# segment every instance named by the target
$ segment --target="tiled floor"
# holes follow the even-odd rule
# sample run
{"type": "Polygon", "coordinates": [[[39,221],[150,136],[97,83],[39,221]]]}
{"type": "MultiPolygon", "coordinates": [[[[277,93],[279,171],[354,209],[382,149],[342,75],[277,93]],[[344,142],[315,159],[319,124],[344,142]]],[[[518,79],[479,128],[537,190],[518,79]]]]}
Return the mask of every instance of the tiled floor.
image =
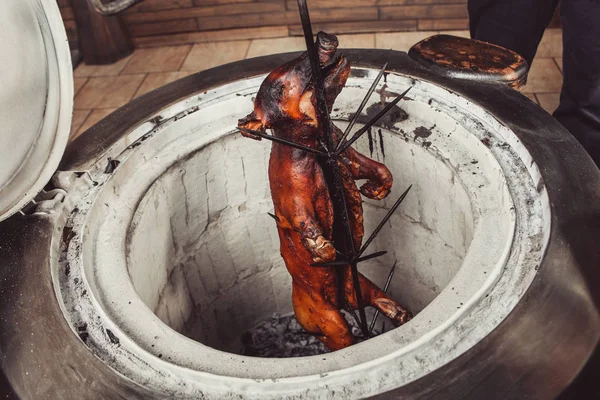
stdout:
{"type": "MultiPolygon", "coordinates": [[[[71,135],[75,137],[83,132],[110,113],[133,99],[154,89],[188,75],[212,67],[246,58],[305,49],[302,37],[283,37],[285,38],[242,40],[138,49],[130,56],[114,64],[102,66],[79,65],[75,71],[75,107],[71,135]]],[[[551,114],[557,106],[562,82],[562,34],[560,30],[548,30],[545,34],[531,69],[527,86],[521,91],[551,114]]],[[[407,51],[411,46],[424,38],[437,33],[420,31],[348,35],[339,35],[340,47],[355,48],[374,48],[391,49],[407,51]]],[[[468,31],[445,31],[444,33],[468,37],[468,31]]]]}

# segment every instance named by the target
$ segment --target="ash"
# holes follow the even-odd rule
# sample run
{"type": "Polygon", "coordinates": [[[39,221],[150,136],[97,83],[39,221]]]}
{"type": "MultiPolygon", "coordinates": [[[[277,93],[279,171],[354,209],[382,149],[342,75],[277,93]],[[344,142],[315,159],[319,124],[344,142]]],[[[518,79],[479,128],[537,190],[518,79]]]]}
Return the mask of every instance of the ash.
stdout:
{"type": "MultiPolygon", "coordinates": [[[[241,339],[242,345],[242,355],[265,358],[278,358],[299,357],[317,355],[330,352],[315,336],[308,333],[300,326],[294,315],[286,315],[282,316],[276,312],[271,318],[260,323],[243,334],[241,339]]],[[[362,341],[360,330],[355,321],[346,314],[346,317],[358,342],[362,341]]],[[[379,333],[374,330],[374,335],[379,333]]]]}

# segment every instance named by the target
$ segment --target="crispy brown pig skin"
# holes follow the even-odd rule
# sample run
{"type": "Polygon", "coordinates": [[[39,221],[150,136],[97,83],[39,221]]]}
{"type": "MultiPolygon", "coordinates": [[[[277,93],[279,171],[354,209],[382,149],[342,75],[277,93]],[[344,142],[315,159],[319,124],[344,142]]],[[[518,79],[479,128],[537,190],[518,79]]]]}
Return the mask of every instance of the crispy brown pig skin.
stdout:
{"type": "MultiPolygon", "coordinates": [[[[338,350],[353,344],[355,340],[341,311],[347,304],[353,308],[358,308],[349,266],[335,267],[316,267],[309,264],[336,260],[336,250],[345,253],[343,233],[335,223],[335,212],[328,188],[323,161],[315,155],[283,144],[273,143],[269,163],[269,181],[277,222],[281,254],[293,281],[292,301],[297,320],[309,332],[315,333],[330,350],[338,350]]],[[[311,68],[307,53],[273,70],[262,84],[255,99],[253,112],[239,121],[238,126],[263,132],[270,128],[274,135],[309,147],[322,150],[323,130],[318,124],[311,68]]],[[[361,194],[374,199],[384,199],[391,190],[393,179],[391,173],[384,165],[349,148],[342,154],[344,162],[339,163],[346,202],[356,248],[360,247],[364,235],[362,201],[361,194]],[[359,190],[354,181],[360,179],[368,180],[359,190]]],[[[350,63],[344,56],[335,57],[338,41],[335,36],[320,32],[317,36],[317,43],[324,80],[325,95],[329,110],[345,85],[350,73],[350,63]]],[[[377,308],[397,325],[407,322],[411,317],[410,312],[388,297],[372,282],[360,274],[361,291],[365,304],[377,308]]],[[[332,125],[336,139],[342,135],[338,128],[332,125]]],[[[244,136],[259,140],[261,138],[243,131],[244,136]]]]}

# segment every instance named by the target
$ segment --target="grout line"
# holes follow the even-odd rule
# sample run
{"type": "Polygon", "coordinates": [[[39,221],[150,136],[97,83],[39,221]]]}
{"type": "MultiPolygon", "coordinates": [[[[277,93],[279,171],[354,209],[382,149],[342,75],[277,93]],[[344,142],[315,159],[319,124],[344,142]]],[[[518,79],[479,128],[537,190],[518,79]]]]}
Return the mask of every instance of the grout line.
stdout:
{"type": "Polygon", "coordinates": [[[125,70],[129,63],[131,62],[134,57],[137,50],[138,49],[134,49],[132,53],[128,56],[129,58],[117,75],[117,76],[121,76],[121,75],[125,70]]]}
{"type": "MultiPolygon", "coordinates": [[[[133,95],[133,99],[134,99],[138,97],[138,93],[146,80],[147,80],[150,74],[151,73],[149,73],[145,75],[145,76],[142,80],[140,84],[136,90],[133,95]]],[[[130,102],[131,100],[131,99],[129,100],[130,102]]]]}
{"type": "Polygon", "coordinates": [[[561,74],[561,75],[565,76],[564,75],[562,68],[562,65],[559,65],[557,61],[557,58],[553,57],[552,59],[554,62],[554,63],[558,69],[561,74]]]}
{"type": "Polygon", "coordinates": [[[255,39],[251,39],[251,41],[250,39],[247,47],[243,58],[241,59],[247,59],[249,52],[249,50],[251,46],[255,39]]]}
{"type": "Polygon", "coordinates": [[[88,83],[90,79],[90,77],[85,77],[85,81],[79,88],[75,93],[74,91],[73,100],[79,94],[88,83]]]}
{"type": "Polygon", "coordinates": [[[92,112],[92,109],[87,109],[89,110],[73,110],[76,111],[87,111],[87,112],[81,123],[76,127],[76,129],[69,133],[69,140],[72,140],[72,138],[76,137],[80,129],[84,124],[85,122],[92,112]]]}
{"type": "MultiPolygon", "coordinates": [[[[136,95],[143,83],[147,78],[149,74],[150,73],[146,73],[145,72],[144,77],[140,82],[130,98],[129,99],[124,105],[136,98],[136,95]]],[[[119,108],[118,106],[117,108],[119,108]]]]}
{"type": "MultiPolygon", "coordinates": [[[[181,71],[181,69],[185,63],[191,53],[192,50],[194,46],[194,44],[188,44],[185,46],[189,46],[189,48],[187,52],[183,58],[179,66],[174,72],[179,71],[181,71]]],[[[176,47],[174,46],[168,46],[171,47],[176,47]]],[[[164,70],[163,72],[165,72],[164,70]]]]}
{"type": "MultiPolygon", "coordinates": [[[[90,111],[82,123],[78,128],[76,132],[70,137],[70,141],[84,133],[85,131],[82,131],[82,129],[88,121],[92,116],[92,115],[95,111],[106,110],[113,110],[113,111],[119,108],[119,107],[97,107],[90,109],[90,111]]],[[[97,122],[93,124],[86,128],[86,131],[95,125],[98,121],[97,122]]]]}
{"type": "Polygon", "coordinates": [[[72,140],[77,137],[83,133],[81,130],[85,125],[86,123],[93,113],[94,109],[90,109],[88,114],[86,117],[77,129],[75,133],[70,137],[70,140],[72,140]]]}

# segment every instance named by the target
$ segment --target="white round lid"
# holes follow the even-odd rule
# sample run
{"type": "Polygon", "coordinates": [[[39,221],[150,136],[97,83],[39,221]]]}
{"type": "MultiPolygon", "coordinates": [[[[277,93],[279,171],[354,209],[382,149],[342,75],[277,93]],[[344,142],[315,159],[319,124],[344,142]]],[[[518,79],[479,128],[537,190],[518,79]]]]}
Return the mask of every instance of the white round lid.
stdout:
{"type": "Polygon", "coordinates": [[[62,157],[69,138],[73,105],[73,87],[72,66],[67,38],[56,0],[2,0],[0,17],[0,222],[19,210],[40,192],[53,175],[62,157]]]}

